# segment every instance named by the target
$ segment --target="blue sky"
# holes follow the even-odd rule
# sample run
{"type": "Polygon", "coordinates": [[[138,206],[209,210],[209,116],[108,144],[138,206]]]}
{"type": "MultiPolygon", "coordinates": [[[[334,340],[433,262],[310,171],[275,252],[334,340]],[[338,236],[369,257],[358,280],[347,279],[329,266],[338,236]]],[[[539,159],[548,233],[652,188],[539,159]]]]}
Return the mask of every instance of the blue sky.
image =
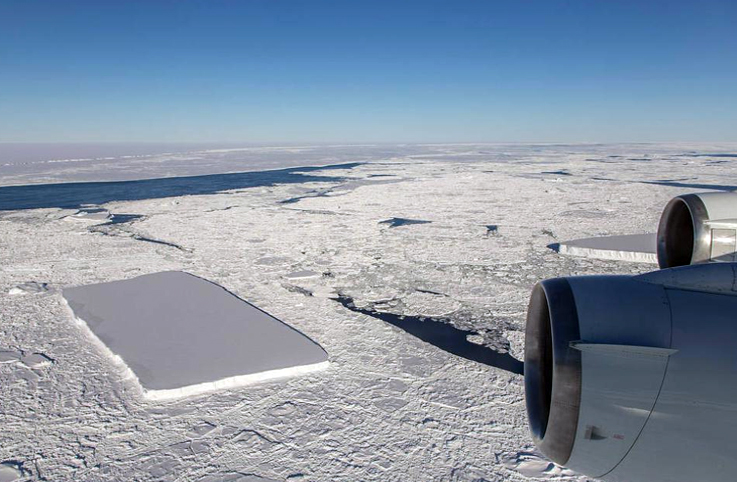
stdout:
{"type": "Polygon", "coordinates": [[[251,0],[231,1],[0,1],[0,142],[161,141],[317,142],[491,142],[737,141],[737,2],[732,0],[691,2],[650,0],[512,1],[251,0]]]}

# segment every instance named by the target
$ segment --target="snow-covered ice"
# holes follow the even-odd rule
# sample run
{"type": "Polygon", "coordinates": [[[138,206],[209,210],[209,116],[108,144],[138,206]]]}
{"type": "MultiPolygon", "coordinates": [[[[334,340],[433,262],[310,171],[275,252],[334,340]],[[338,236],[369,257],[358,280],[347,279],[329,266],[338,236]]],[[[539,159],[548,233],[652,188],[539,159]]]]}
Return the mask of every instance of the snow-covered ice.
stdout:
{"type": "Polygon", "coordinates": [[[12,482],[16,481],[23,480],[27,474],[22,468],[22,465],[14,461],[7,461],[0,463],[0,482],[12,482]]]}
{"type": "Polygon", "coordinates": [[[233,173],[336,164],[346,162],[364,162],[388,160],[427,155],[435,158],[448,153],[449,146],[441,145],[374,144],[358,145],[293,145],[279,146],[257,145],[232,145],[224,148],[209,144],[117,144],[113,143],[85,144],[64,143],[58,144],[0,144],[0,185],[12,185],[71,182],[121,181],[233,173]]]}
{"type": "MultiPolygon", "coordinates": [[[[47,187],[0,189],[0,354],[0,404],[3,424],[0,458],[28,478],[54,480],[168,480],[451,481],[589,480],[550,464],[536,453],[527,429],[522,376],[498,366],[475,362],[427,342],[401,326],[401,317],[450,324],[476,346],[499,353],[499,360],[522,359],[525,315],[531,287],[541,278],[602,273],[636,274],[654,269],[651,264],[559,255],[546,246],[567,240],[652,232],[667,201],[677,194],[737,186],[737,163],[719,154],[737,153],[736,145],[439,145],[362,147],[351,154],[347,147],[290,153],[289,163],[319,158],[334,168],[223,175],[241,161],[238,154],[198,154],[195,175],[221,173],[214,177],[134,182],[132,194],[118,183],[93,183],[56,190],[47,187]],[[139,387],[72,323],[60,289],[119,280],[164,271],[185,271],[223,286],[314,340],[330,354],[330,368],[302,376],[165,401],[143,399],[139,387]],[[99,208],[116,215],[140,215],[135,220],[109,225],[109,218],[79,222],[68,219],[80,210],[99,208]],[[29,281],[49,287],[10,297],[9,291],[29,281]],[[19,359],[37,352],[54,361],[29,367],[19,359]],[[390,218],[431,221],[389,228],[390,218]],[[36,208],[13,209],[14,200],[36,208]]],[[[67,161],[0,174],[0,185],[44,181],[113,180],[123,172],[89,160],[77,174],[67,161]]],[[[284,169],[282,150],[246,152],[244,159],[260,156],[269,169],[284,169]]],[[[185,160],[149,164],[141,158],[130,174],[161,172],[185,160]]]]}
{"type": "Polygon", "coordinates": [[[13,287],[7,292],[11,295],[20,295],[37,293],[41,293],[45,292],[49,290],[47,283],[40,283],[33,281],[30,281],[21,283],[13,287]]]}
{"type": "Polygon", "coordinates": [[[236,387],[272,379],[313,372],[328,367],[328,356],[320,346],[297,331],[211,282],[183,272],[171,271],[143,275],[132,279],[63,289],[63,295],[80,325],[124,370],[141,384],[145,398],[158,400],[203,393],[211,390],[236,387]]]}

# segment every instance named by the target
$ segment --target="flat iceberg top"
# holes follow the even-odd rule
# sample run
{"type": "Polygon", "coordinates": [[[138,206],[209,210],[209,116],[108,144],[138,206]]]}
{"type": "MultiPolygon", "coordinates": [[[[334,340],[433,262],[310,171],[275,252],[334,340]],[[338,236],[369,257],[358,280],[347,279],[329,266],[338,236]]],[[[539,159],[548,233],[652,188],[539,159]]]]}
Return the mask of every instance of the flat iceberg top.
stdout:
{"type": "Polygon", "coordinates": [[[113,354],[118,355],[133,372],[146,391],[164,390],[175,396],[187,394],[187,387],[200,386],[196,393],[209,389],[239,385],[273,376],[258,377],[265,372],[278,376],[289,375],[292,368],[297,373],[305,371],[304,367],[327,363],[327,353],[316,343],[301,333],[217,285],[204,279],[182,272],[172,271],[145,275],[131,279],[64,289],[63,294],[74,314],[113,354]],[[230,379],[234,383],[221,383],[230,379]]]}

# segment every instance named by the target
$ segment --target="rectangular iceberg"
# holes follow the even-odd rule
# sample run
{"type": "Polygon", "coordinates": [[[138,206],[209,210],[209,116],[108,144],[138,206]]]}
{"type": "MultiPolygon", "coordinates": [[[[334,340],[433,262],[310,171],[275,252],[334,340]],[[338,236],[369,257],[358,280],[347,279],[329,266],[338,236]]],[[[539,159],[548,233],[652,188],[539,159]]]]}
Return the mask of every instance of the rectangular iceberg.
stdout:
{"type": "Polygon", "coordinates": [[[573,240],[559,243],[557,250],[560,254],[598,259],[617,260],[653,264],[657,264],[657,245],[656,234],[636,234],[630,235],[606,236],[573,240]]]}
{"type": "Polygon", "coordinates": [[[145,397],[154,400],[186,396],[221,388],[230,388],[264,380],[311,372],[327,367],[329,358],[322,347],[306,336],[216,284],[184,272],[172,271],[150,274],[126,280],[63,289],[63,295],[76,319],[113,358],[124,364],[141,385],[145,397]]]}

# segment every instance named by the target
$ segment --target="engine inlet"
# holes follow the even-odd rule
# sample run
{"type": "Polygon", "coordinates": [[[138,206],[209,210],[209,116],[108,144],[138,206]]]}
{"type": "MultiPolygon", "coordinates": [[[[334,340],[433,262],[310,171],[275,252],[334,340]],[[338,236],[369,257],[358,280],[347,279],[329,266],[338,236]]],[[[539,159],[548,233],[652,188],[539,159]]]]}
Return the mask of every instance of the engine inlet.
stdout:
{"type": "Polygon", "coordinates": [[[528,417],[532,435],[537,446],[547,457],[559,464],[564,465],[570,457],[576,436],[581,394],[581,353],[570,347],[570,343],[580,339],[578,316],[571,286],[566,279],[558,278],[542,281],[535,286],[532,293],[527,316],[525,351],[525,394],[528,417]]]}
{"type": "Polygon", "coordinates": [[[671,200],[664,210],[659,223],[657,238],[657,254],[659,267],[666,268],[689,265],[698,262],[707,260],[709,256],[710,235],[703,222],[709,219],[705,205],[698,195],[690,194],[677,197],[671,200]]]}

